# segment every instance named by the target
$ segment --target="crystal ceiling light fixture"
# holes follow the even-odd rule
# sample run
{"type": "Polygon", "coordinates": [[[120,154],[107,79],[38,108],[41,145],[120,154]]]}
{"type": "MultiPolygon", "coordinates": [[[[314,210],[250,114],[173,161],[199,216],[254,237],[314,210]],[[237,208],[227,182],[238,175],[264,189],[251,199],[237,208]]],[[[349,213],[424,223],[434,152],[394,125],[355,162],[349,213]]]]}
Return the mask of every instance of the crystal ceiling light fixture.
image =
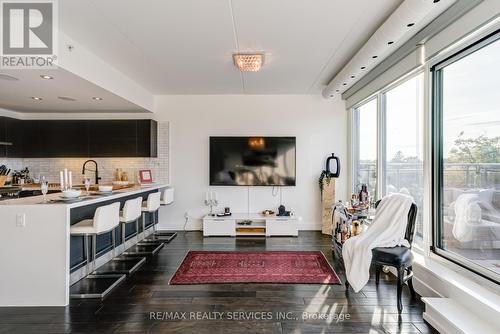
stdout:
{"type": "Polygon", "coordinates": [[[237,53],[233,54],[233,58],[234,64],[241,72],[256,72],[260,70],[264,62],[264,53],[237,53]]]}

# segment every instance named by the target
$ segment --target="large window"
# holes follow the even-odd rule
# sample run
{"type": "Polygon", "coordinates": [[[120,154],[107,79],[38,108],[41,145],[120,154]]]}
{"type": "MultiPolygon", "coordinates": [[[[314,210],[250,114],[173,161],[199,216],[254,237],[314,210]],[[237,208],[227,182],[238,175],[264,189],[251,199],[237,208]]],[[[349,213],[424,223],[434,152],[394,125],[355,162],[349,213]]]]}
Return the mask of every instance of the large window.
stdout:
{"type": "Polygon", "coordinates": [[[353,191],[358,192],[361,185],[366,183],[369,193],[373,198],[377,199],[377,99],[373,99],[353,109],[353,139],[354,143],[353,162],[353,191]]]}
{"type": "Polygon", "coordinates": [[[434,140],[435,154],[434,179],[435,247],[437,253],[498,282],[500,275],[500,73],[500,34],[489,37],[471,46],[434,67],[433,72],[434,140]]]}
{"type": "Polygon", "coordinates": [[[411,196],[418,207],[418,213],[416,225],[416,243],[421,242],[423,229],[423,203],[424,193],[423,186],[424,182],[423,177],[423,74],[417,74],[379,93],[372,99],[365,103],[361,104],[353,109],[353,191],[359,191],[360,185],[364,184],[368,185],[368,190],[375,200],[387,194],[397,192],[404,193],[411,196]]]}
{"type": "Polygon", "coordinates": [[[385,122],[385,155],[383,178],[384,194],[395,192],[400,192],[411,196],[418,207],[418,212],[416,224],[416,235],[421,238],[423,229],[423,200],[424,194],[423,183],[423,93],[423,73],[404,82],[389,90],[383,95],[384,103],[383,113],[385,122]]]}

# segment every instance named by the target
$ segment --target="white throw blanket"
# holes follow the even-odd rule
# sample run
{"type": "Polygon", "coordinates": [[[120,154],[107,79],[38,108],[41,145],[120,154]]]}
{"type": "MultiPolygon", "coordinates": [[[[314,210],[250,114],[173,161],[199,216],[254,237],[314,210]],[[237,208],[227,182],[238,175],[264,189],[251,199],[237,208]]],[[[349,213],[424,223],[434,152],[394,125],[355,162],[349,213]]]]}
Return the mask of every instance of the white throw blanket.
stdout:
{"type": "Polygon", "coordinates": [[[372,259],[372,249],[378,247],[410,246],[408,241],[404,239],[408,218],[408,213],[412,203],[412,198],[406,195],[397,193],[388,195],[382,199],[377,208],[376,215],[374,219],[367,230],[359,235],[349,239],[344,243],[342,251],[346,274],[347,279],[355,292],[360,291],[368,281],[370,276],[369,271],[372,259]]]}
{"type": "Polygon", "coordinates": [[[481,209],[478,203],[480,197],[476,194],[467,194],[467,193],[459,196],[454,204],[455,220],[452,231],[453,235],[458,241],[463,242],[473,241],[474,237],[474,224],[481,222],[481,209]]]}

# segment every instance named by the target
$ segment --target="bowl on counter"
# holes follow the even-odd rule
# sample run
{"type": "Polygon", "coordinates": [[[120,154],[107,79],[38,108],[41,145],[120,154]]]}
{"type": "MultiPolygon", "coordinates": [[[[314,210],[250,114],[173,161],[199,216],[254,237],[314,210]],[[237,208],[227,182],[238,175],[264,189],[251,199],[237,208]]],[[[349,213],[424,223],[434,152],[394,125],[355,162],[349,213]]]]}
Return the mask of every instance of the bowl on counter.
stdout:
{"type": "Polygon", "coordinates": [[[70,189],[62,191],[62,196],[66,198],[76,198],[81,196],[81,190],[75,189],[70,189]]]}
{"type": "Polygon", "coordinates": [[[111,185],[99,185],[98,188],[99,192],[111,192],[113,190],[113,186],[111,185]]]}

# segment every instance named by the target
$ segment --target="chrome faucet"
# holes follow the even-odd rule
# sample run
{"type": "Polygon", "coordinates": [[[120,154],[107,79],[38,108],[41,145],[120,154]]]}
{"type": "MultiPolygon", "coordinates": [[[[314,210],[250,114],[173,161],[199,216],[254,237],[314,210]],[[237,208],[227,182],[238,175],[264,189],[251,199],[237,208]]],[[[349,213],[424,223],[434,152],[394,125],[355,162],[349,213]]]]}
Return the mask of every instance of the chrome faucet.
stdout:
{"type": "Polygon", "coordinates": [[[98,176],[98,165],[96,161],[94,160],[88,160],[84,162],[82,169],[82,175],[85,175],[85,171],[89,169],[86,169],[86,164],[90,162],[93,162],[95,165],[95,170],[89,170],[92,171],[95,173],[95,184],[99,184],[98,183],[101,178],[101,177],[98,176]]]}

